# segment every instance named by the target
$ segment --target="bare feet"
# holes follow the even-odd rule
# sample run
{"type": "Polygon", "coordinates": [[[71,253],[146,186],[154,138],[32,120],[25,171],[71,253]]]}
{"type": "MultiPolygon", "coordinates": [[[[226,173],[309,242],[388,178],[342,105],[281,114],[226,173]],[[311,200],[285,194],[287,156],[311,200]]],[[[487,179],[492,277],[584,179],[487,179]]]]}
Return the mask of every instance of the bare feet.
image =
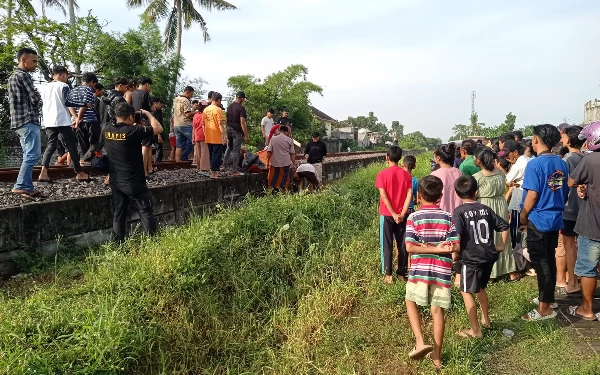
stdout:
{"type": "Polygon", "coordinates": [[[391,275],[388,275],[384,276],[384,280],[383,278],[384,283],[388,284],[392,284],[393,283],[393,279],[391,275]]]}
{"type": "Polygon", "coordinates": [[[475,332],[471,329],[467,330],[465,330],[457,331],[456,334],[461,337],[466,338],[482,338],[483,336],[482,332],[481,331],[477,332],[475,332]]]}
{"type": "Polygon", "coordinates": [[[434,352],[432,352],[427,355],[427,356],[432,362],[435,368],[438,372],[442,370],[443,366],[440,355],[434,354],[434,352]]]}

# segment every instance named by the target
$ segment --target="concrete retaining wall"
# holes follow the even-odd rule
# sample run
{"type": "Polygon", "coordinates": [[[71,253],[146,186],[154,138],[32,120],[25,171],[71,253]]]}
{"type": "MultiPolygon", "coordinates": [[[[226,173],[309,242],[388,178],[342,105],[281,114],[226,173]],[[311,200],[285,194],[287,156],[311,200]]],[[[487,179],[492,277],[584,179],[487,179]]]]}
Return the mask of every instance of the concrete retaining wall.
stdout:
{"type": "MultiPolygon", "coordinates": [[[[105,242],[110,236],[112,224],[111,195],[102,195],[57,201],[37,202],[15,207],[0,209],[0,278],[14,274],[17,270],[11,259],[18,250],[51,252],[56,250],[58,242],[62,239],[68,239],[82,245],[105,242]]],[[[255,194],[263,193],[267,182],[266,174],[250,174],[245,176],[231,177],[215,180],[205,180],[166,186],[150,188],[154,202],[155,213],[159,226],[178,225],[186,222],[192,214],[203,215],[220,203],[237,203],[248,193],[255,194]]],[[[382,155],[359,159],[323,164],[323,178],[326,183],[343,177],[353,170],[384,159],[382,155]]],[[[139,224],[138,213],[131,211],[128,220],[131,230],[139,224]]]]}

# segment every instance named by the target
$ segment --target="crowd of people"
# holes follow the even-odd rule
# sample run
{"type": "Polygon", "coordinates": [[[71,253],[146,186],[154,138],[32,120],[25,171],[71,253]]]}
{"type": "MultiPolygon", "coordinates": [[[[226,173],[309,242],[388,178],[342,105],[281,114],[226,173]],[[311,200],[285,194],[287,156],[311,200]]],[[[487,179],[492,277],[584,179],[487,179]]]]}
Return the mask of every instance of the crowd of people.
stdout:
{"type": "Polygon", "coordinates": [[[547,124],[534,126],[532,139],[525,140],[520,132],[505,134],[495,140],[465,140],[458,147],[453,143],[441,145],[435,149],[431,174],[416,183],[410,173],[416,159],[408,154],[401,163],[402,151],[398,146],[391,146],[387,154],[388,168],[379,173],[375,184],[380,193],[380,237],[382,272],[386,283],[393,282],[393,245],[395,240],[397,248],[397,279],[406,282],[406,301],[408,317],[416,339],[415,348],[409,354],[410,359],[421,359],[428,355],[438,369],[442,366],[441,353],[444,331],[444,311],[451,306],[451,289],[454,284],[461,292],[470,322],[470,328],[456,332],[461,337],[483,337],[483,328],[492,328],[486,288],[490,280],[518,281],[526,273],[537,278],[538,295],[530,301],[535,307],[521,318],[527,322],[556,318],[556,295],[581,294],[583,302],[578,306],[568,306],[566,313],[580,319],[593,321],[600,320],[600,313],[591,310],[600,264],[600,121],[585,127],[565,124],[555,126],[547,124]],[[433,346],[424,342],[418,306],[430,306],[433,319],[433,346]],[[478,318],[477,301],[482,317],[478,318]]]}
{"type": "MultiPolygon", "coordinates": [[[[28,199],[45,198],[44,194],[34,186],[33,167],[39,162],[41,154],[41,127],[46,130],[47,144],[42,160],[42,168],[36,182],[51,183],[48,171],[53,153],[58,152],[57,165],[72,165],[77,182],[89,182],[92,178],[82,170],[82,163],[109,173],[103,182],[111,188],[114,216],[113,231],[115,240],[120,241],[125,238],[125,225],[129,205],[133,205],[139,213],[145,233],[152,234],[157,230],[153,215],[152,198],[146,183],[154,172],[153,161],[163,160],[162,131],[165,101],[152,95],[152,78],[142,77],[136,80],[122,77],[116,79],[105,88],[94,73],[88,72],[81,74],[82,84],[71,89],[68,83],[70,75],[66,67],[55,65],[52,70],[52,81],[46,85],[41,96],[34,85],[31,75],[37,68],[38,59],[36,50],[24,48],[17,53],[18,67],[8,80],[9,103],[11,126],[19,136],[23,152],[23,161],[12,193],[28,199]]],[[[223,96],[218,92],[210,91],[206,100],[194,100],[196,90],[188,85],[173,101],[173,113],[169,135],[171,146],[170,159],[179,162],[193,159],[192,164],[211,179],[220,178],[226,170],[234,176],[241,175],[241,165],[247,150],[242,148],[243,142],[249,143],[246,108],[242,105],[247,97],[241,90],[226,110],[222,104],[223,96]]],[[[269,108],[259,127],[265,141],[265,169],[268,173],[268,186],[275,193],[288,191],[290,183],[300,187],[307,181],[310,192],[321,187],[322,163],[327,154],[327,148],[316,132],[304,148],[307,162],[297,167],[289,112],[285,109],[276,123],[273,119],[275,111],[269,108]]]]}

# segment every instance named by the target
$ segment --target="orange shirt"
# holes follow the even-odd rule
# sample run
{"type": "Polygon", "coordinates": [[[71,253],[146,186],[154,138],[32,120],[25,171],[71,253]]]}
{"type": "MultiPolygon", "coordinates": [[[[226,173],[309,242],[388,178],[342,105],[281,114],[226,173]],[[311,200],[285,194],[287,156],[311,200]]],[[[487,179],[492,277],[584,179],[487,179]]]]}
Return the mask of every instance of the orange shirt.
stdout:
{"type": "Polygon", "coordinates": [[[219,107],[213,104],[212,104],[203,111],[203,122],[205,137],[205,142],[208,144],[222,144],[222,134],[220,126],[221,122],[225,121],[224,111],[219,107]]]}

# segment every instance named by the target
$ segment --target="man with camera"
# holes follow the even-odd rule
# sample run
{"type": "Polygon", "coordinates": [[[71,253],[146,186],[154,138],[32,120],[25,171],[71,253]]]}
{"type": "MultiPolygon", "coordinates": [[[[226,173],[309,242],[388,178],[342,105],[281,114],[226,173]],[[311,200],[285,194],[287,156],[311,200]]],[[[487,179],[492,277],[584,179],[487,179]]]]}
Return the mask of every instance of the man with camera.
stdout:
{"type": "Polygon", "coordinates": [[[150,112],[143,110],[136,112],[133,106],[126,103],[120,103],[115,106],[116,123],[107,123],[102,134],[109,161],[110,180],[109,185],[112,191],[113,219],[113,240],[123,241],[126,234],[126,223],[128,208],[131,203],[139,214],[144,232],[151,235],[156,232],[156,223],[153,213],[152,198],[146,183],[144,170],[143,157],[140,151],[141,142],[161,133],[163,128],[150,112]],[[151,125],[143,125],[142,116],[146,117],[151,125]]]}

